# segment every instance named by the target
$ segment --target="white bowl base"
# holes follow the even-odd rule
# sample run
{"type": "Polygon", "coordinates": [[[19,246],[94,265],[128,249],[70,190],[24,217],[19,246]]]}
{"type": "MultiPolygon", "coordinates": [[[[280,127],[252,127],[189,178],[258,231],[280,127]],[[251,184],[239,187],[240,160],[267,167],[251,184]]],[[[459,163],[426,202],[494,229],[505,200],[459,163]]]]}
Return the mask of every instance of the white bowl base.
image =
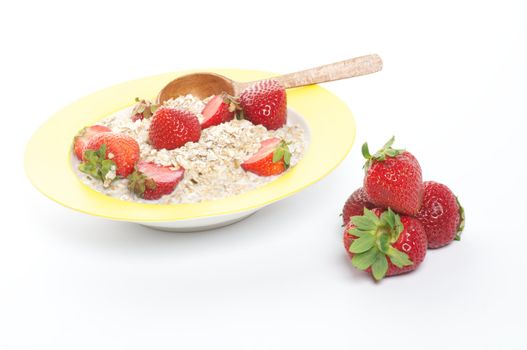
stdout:
{"type": "Polygon", "coordinates": [[[141,225],[154,229],[171,232],[194,232],[215,229],[236,223],[248,217],[256,212],[259,208],[252,210],[231,214],[202,218],[169,222],[142,222],[141,225]]]}

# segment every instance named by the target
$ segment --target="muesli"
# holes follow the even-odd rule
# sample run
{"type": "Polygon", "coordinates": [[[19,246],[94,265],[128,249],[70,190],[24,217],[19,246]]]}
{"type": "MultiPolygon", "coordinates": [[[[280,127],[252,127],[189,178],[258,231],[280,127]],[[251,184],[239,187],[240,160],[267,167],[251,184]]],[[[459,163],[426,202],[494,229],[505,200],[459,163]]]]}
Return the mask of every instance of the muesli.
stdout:
{"type": "Polygon", "coordinates": [[[169,204],[190,203],[220,199],[249,191],[272,181],[297,164],[304,154],[306,144],[304,130],[299,124],[287,124],[287,113],[285,91],[277,82],[271,80],[249,88],[236,99],[229,96],[211,96],[203,100],[191,95],[182,96],[166,101],[160,106],[140,99],[134,107],[125,108],[103,119],[96,125],[84,128],[74,139],[74,166],[80,179],[89,186],[106,195],[129,201],[169,204]],[[259,100],[254,98],[256,92],[260,93],[259,100]],[[244,95],[247,90],[252,96],[244,95]]]}

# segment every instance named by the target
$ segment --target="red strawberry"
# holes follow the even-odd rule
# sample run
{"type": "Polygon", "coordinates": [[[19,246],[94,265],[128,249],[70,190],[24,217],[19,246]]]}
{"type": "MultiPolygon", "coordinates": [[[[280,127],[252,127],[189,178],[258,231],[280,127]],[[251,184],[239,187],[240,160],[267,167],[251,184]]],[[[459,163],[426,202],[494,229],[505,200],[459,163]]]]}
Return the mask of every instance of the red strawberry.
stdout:
{"type": "Polygon", "coordinates": [[[271,138],[261,142],[260,148],[255,155],[240,165],[244,170],[252,172],[260,176],[270,176],[277,175],[285,171],[290,165],[291,154],[286,142],[278,138],[271,138]]]}
{"type": "Polygon", "coordinates": [[[260,124],[270,130],[274,130],[280,128],[286,123],[287,117],[287,101],[285,89],[277,80],[262,80],[246,88],[239,97],[239,103],[242,109],[245,118],[255,124],[260,124]]]}
{"type": "Polygon", "coordinates": [[[364,189],[370,201],[378,207],[390,207],[397,212],[402,214],[413,215],[417,214],[421,206],[423,193],[422,172],[419,164],[415,157],[407,151],[394,149],[391,147],[394,141],[393,136],[384,146],[383,148],[373,155],[370,155],[367,143],[364,143],[362,150],[363,155],[367,160],[365,166],[364,189]]]}
{"type": "Polygon", "coordinates": [[[132,112],[131,117],[132,121],[142,120],[145,118],[150,118],[155,112],[158,109],[159,105],[146,100],[141,100],[138,98],[134,99],[137,103],[132,112]]]}
{"type": "Polygon", "coordinates": [[[74,143],[73,147],[75,155],[79,160],[83,160],[83,155],[87,144],[92,137],[100,133],[107,132],[111,132],[111,129],[104,126],[98,125],[94,125],[92,126],[86,127],[79,131],[79,132],[74,138],[74,143]]]}
{"type": "Polygon", "coordinates": [[[129,183],[127,187],[139,197],[148,200],[155,200],[160,198],[164,195],[172,193],[179,182],[180,182],[184,175],[184,169],[181,167],[175,170],[167,166],[161,166],[151,162],[140,161],[137,165],[135,170],[132,174],[128,176],[129,183]]]}
{"type": "Polygon", "coordinates": [[[433,181],[424,182],[424,193],[422,206],[416,217],[423,224],[428,240],[428,248],[438,248],[447,245],[455,239],[460,240],[460,234],[464,228],[464,219],[465,221],[464,210],[457,198],[447,186],[433,181]]]}
{"type": "Polygon", "coordinates": [[[351,217],[352,216],[363,215],[364,208],[371,209],[375,208],[375,205],[370,202],[363,188],[361,186],[351,194],[345,203],[342,213],[343,220],[344,226],[348,223],[351,217]]]}
{"type": "Polygon", "coordinates": [[[204,119],[201,123],[201,128],[203,129],[226,122],[231,121],[234,117],[234,112],[236,108],[233,103],[227,100],[222,96],[217,95],[212,98],[203,109],[202,114],[204,119]]]}
{"type": "Polygon", "coordinates": [[[344,231],[344,245],[353,265],[358,269],[370,272],[375,279],[379,280],[386,276],[390,276],[404,273],[415,270],[425,258],[427,245],[427,241],[423,226],[417,219],[407,216],[395,214],[391,209],[383,210],[377,208],[372,210],[364,209],[364,216],[353,216],[344,231]]]}
{"type": "Polygon", "coordinates": [[[116,175],[124,177],[128,176],[133,170],[139,158],[139,144],[131,137],[123,134],[108,132],[95,135],[89,142],[86,148],[85,159],[83,167],[87,172],[96,177],[101,177],[96,175],[103,168],[108,168],[109,162],[103,162],[107,160],[111,161],[115,166],[116,175]],[[94,151],[89,153],[88,150],[94,151]]]}
{"type": "Polygon", "coordinates": [[[171,150],[182,146],[189,142],[195,142],[199,141],[201,134],[201,129],[198,118],[193,113],[179,109],[162,107],[157,110],[152,119],[149,131],[149,138],[150,142],[154,148],[171,150]]]}

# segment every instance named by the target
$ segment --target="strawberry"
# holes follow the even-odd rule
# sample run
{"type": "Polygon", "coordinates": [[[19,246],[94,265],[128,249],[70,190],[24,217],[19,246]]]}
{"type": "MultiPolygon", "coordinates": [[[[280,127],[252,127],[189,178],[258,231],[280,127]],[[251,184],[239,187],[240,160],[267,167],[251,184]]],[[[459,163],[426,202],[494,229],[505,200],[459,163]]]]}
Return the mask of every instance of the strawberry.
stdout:
{"type": "Polygon", "coordinates": [[[252,172],[260,176],[270,176],[277,175],[285,171],[290,165],[291,154],[286,142],[278,138],[270,138],[261,142],[261,145],[257,153],[240,165],[244,170],[252,172]]]}
{"type": "Polygon", "coordinates": [[[94,135],[105,132],[111,132],[111,129],[104,126],[98,125],[94,125],[92,126],[86,127],[80,130],[74,138],[74,142],[73,149],[76,156],[79,160],[82,160],[85,149],[88,142],[94,135]]]}
{"type": "Polygon", "coordinates": [[[141,100],[138,98],[134,99],[137,103],[134,108],[132,112],[131,117],[132,121],[142,120],[145,118],[150,118],[155,112],[158,109],[159,105],[147,100],[141,100]]]}
{"type": "Polygon", "coordinates": [[[465,217],[464,210],[457,198],[447,186],[433,181],[424,182],[423,205],[415,217],[423,224],[428,240],[428,248],[438,248],[447,245],[455,239],[459,241],[460,235],[464,228],[465,217]]]}
{"type": "Polygon", "coordinates": [[[152,146],[157,149],[164,149],[171,150],[182,146],[188,142],[196,142],[200,139],[201,133],[201,129],[199,121],[196,115],[188,111],[164,107],[160,107],[153,115],[149,131],[149,139],[152,146]]]}
{"type": "MultiPolygon", "coordinates": [[[[108,166],[109,162],[103,162],[107,160],[111,161],[115,167],[116,175],[124,177],[128,176],[133,170],[139,158],[139,144],[131,137],[124,134],[110,132],[97,134],[87,144],[85,155],[85,161],[80,165],[83,167],[78,169],[97,178],[101,178],[100,174],[103,169],[109,170],[108,166]],[[94,151],[88,154],[88,150],[94,151]]],[[[104,174],[103,179],[104,182],[105,174],[104,174]]]]}
{"type": "Polygon", "coordinates": [[[134,172],[128,176],[128,188],[139,197],[148,200],[155,200],[160,198],[164,195],[172,193],[179,182],[180,182],[184,175],[184,169],[181,167],[175,170],[171,167],[158,165],[152,162],[139,161],[134,172]]]}
{"type": "Polygon", "coordinates": [[[284,87],[276,80],[267,80],[259,81],[243,90],[239,98],[239,104],[242,109],[244,118],[250,121],[254,124],[260,124],[270,130],[275,130],[281,127],[286,123],[287,117],[287,102],[286,93],[284,87]]]}
{"type": "Polygon", "coordinates": [[[378,207],[390,207],[395,211],[402,214],[413,215],[417,214],[422,204],[423,188],[421,167],[415,157],[410,152],[391,148],[395,138],[392,137],[384,146],[383,148],[373,155],[370,155],[367,143],[362,146],[362,150],[363,156],[367,159],[365,166],[364,189],[370,201],[378,207]]]}
{"type": "Polygon", "coordinates": [[[342,212],[343,222],[345,226],[348,223],[352,215],[353,216],[362,215],[364,211],[364,208],[371,209],[375,208],[375,205],[370,202],[363,188],[361,186],[351,194],[345,203],[342,212]]]}
{"type": "Polygon", "coordinates": [[[427,238],[422,224],[413,217],[395,214],[391,209],[385,210],[376,208],[371,210],[365,208],[363,216],[353,216],[345,228],[343,241],[347,252],[351,259],[352,265],[361,270],[365,270],[371,273],[375,280],[379,280],[386,276],[390,276],[404,273],[415,270],[425,258],[427,245],[427,238]]]}
{"type": "Polygon", "coordinates": [[[203,129],[226,122],[231,121],[234,117],[234,113],[236,106],[225,97],[223,96],[216,95],[209,101],[202,111],[203,119],[201,123],[201,128],[203,129]]]}

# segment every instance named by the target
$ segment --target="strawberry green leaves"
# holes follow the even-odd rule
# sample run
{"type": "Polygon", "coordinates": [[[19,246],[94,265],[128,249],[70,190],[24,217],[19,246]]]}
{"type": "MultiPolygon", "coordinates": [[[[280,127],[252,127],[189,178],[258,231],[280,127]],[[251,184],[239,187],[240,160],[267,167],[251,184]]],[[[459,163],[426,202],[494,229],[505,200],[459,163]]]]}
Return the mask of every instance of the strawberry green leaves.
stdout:
{"type": "Polygon", "coordinates": [[[375,236],[370,234],[363,234],[358,238],[354,240],[350,246],[349,250],[354,253],[362,253],[372,249],[371,248],[375,245],[375,236]]]}
{"type": "Polygon", "coordinates": [[[136,170],[127,177],[128,181],[128,187],[131,192],[135,193],[138,197],[143,198],[144,193],[147,189],[150,190],[155,190],[157,185],[154,180],[146,176],[141,172],[136,169],[136,170]]]}
{"type": "Polygon", "coordinates": [[[378,227],[379,223],[379,220],[374,221],[365,214],[364,216],[353,216],[351,219],[352,223],[359,228],[359,230],[363,231],[367,231],[374,230],[378,227]]]}
{"type": "Polygon", "coordinates": [[[388,259],[394,265],[400,268],[414,264],[412,263],[407,254],[394,248],[392,244],[397,241],[404,228],[399,215],[395,214],[390,208],[382,213],[379,218],[372,210],[365,208],[363,216],[354,216],[350,218],[355,227],[351,228],[348,233],[356,238],[352,242],[349,247],[349,252],[353,253],[352,261],[352,265],[359,269],[364,270],[371,268],[372,275],[376,280],[380,280],[386,275],[389,266],[388,259]]]}
{"type": "Polygon", "coordinates": [[[392,148],[393,142],[394,144],[395,139],[393,136],[382,148],[373,155],[370,154],[369,148],[366,142],[362,145],[362,153],[363,157],[367,160],[362,168],[368,169],[374,161],[385,161],[388,156],[392,158],[398,156],[406,151],[403,149],[396,149],[392,148]]]}
{"type": "Polygon", "coordinates": [[[115,162],[109,159],[106,159],[106,144],[102,144],[98,150],[86,150],[84,154],[84,160],[78,167],[79,171],[87,174],[106,183],[108,180],[110,174],[115,172],[116,166],[115,162]]]}
{"type": "Polygon", "coordinates": [[[385,276],[388,269],[388,262],[385,255],[381,254],[377,254],[377,258],[373,264],[372,265],[372,274],[375,279],[375,280],[379,281],[380,280],[385,276]]]}
{"type": "Polygon", "coordinates": [[[379,252],[377,249],[370,249],[366,251],[355,255],[354,255],[352,259],[352,265],[361,270],[364,270],[371,266],[377,259],[379,252]]]}
{"type": "Polygon", "coordinates": [[[240,103],[239,98],[230,95],[224,92],[221,95],[221,96],[224,102],[228,104],[229,108],[228,107],[229,112],[231,112],[235,113],[235,118],[238,120],[243,120],[245,119],[245,115],[243,109],[240,107],[240,103]]]}
{"type": "Polygon", "coordinates": [[[291,157],[292,155],[288,147],[288,143],[282,140],[277,148],[274,150],[273,154],[272,163],[276,163],[283,159],[285,166],[286,170],[290,165],[291,157]]]}
{"type": "Polygon", "coordinates": [[[404,229],[404,227],[400,219],[399,215],[395,214],[391,208],[388,208],[388,210],[382,213],[381,216],[380,220],[388,225],[389,227],[392,231],[392,235],[390,241],[392,243],[396,242],[398,240],[401,233],[404,229]]]}
{"type": "Polygon", "coordinates": [[[135,100],[137,103],[132,112],[132,116],[140,116],[140,119],[152,117],[155,112],[159,107],[159,105],[151,102],[147,100],[141,100],[137,96],[135,100]]]}
{"type": "Polygon", "coordinates": [[[455,199],[458,206],[459,220],[459,224],[458,226],[456,235],[454,239],[458,242],[461,238],[461,234],[464,229],[465,225],[465,211],[463,207],[460,203],[458,198],[456,195],[455,199]]]}
{"type": "Polygon", "coordinates": [[[390,261],[396,266],[400,268],[411,265],[413,264],[411,260],[409,259],[408,255],[390,246],[387,250],[386,254],[390,257],[390,261]]]}

